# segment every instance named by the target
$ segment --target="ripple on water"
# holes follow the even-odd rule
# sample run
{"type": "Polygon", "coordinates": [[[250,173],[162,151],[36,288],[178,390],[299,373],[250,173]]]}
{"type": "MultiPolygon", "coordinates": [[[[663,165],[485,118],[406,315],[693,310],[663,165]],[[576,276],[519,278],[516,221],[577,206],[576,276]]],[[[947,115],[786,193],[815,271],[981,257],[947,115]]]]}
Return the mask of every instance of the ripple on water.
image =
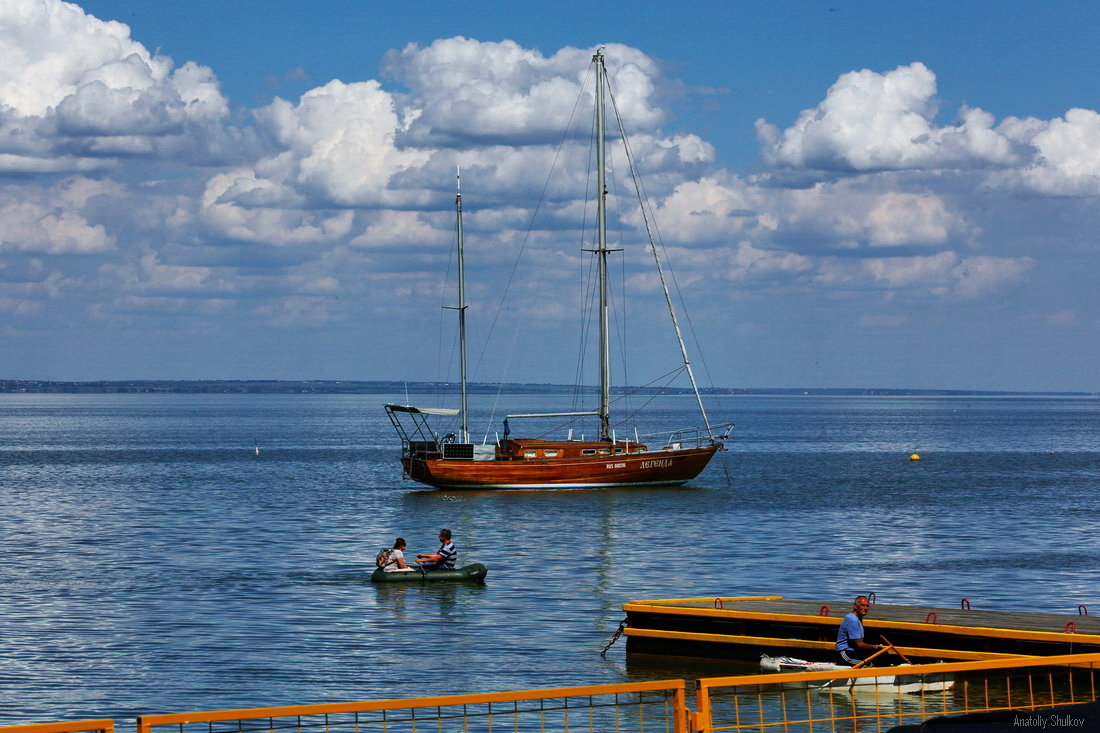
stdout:
{"type": "MultiPolygon", "coordinates": [[[[965,596],[977,607],[1075,612],[1078,602],[1100,607],[1100,548],[1096,401],[776,398],[737,398],[731,416],[739,426],[730,447],[690,488],[615,491],[449,493],[419,490],[401,479],[388,423],[379,408],[385,396],[100,396],[0,399],[0,581],[5,618],[0,630],[0,723],[15,723],[273,705],[531,688],[726,672],[737,665],[625,657],[622,642],[601,658],[629,599],[758,594],[833,600],[873,589],[880,601],[954,606],[965,596]],[[368,580],[375,552],[401,534],[412,552],[431,550],[441,526],[452,527],[464,561],[484,561],[491,569],[485,585],[372,586],[368,580]],[[906,456],[918,448],[924,460],[911,464],[906,456]]],[[[674,423],[692,423],[676,401],[666,412],[674,423]]]]}

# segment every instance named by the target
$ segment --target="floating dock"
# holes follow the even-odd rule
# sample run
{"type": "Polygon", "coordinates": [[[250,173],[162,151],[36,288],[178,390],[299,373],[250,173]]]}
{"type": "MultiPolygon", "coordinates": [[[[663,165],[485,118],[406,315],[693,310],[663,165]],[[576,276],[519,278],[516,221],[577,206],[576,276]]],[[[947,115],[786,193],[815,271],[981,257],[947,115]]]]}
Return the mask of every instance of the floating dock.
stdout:
{"type": "MultiPolygon", "coordinates": [[[[627,652],[719,659],[756,660],[762,653],[831,658],[840,621],[852,608],[852,601],[818,601],[786,599],[780,596],[631,601],[625,604],[627,652]]],[[[974,610],[965,598],[957,609],[872,603],[871,611],[863,620],[868,643],[879,643],[882,634],[906,656],[916,661],[957,660],[984,660],[1030,655],[1049,655],[1100,652],[1100,617],[1088,616],[1086,606],[1078,606],[1078,615],[1045,613],[974,610]]]]}

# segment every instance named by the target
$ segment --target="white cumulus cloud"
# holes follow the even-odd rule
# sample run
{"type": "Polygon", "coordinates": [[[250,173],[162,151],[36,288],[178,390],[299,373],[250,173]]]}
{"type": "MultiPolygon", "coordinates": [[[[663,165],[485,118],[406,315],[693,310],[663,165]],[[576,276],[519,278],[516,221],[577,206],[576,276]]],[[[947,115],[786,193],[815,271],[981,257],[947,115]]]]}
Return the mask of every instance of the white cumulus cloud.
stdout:
{"type": "MultiPolygon", "coordinates": [[[[486,42],[456,36],[387,53],[382,80],[327,81],[293,99],[277,99],[251,112],[253,124],[236,129],[213,69],[152,53],[120,23],[98,19],[61,0],[0,0],[0,172],[10,184],[0,188],[0,309],[26,318],[80,295],[82,312],[139,319],[155,313],[229,322],[228,314],[285,325],[341,321],[359,291],[379,299],[378,312],[387,312],[400,292],[436,293],[440,253],[452,244],[454,169],[461,167],[468,239],[478,253],[482,288],[501,278],[519,250],[548,266],[543,283],[567,282],[592,232],[590,156],[592,49],[564,48],[548,55],[510,41],[486,42]]],[[[1100,194],[1100,114],[1080,108],[1052,121],[1010,117],[1000,122],[978,107],[965,107],[941,124],[935,74],[920,62],[883,72],[864,70],[845,74],[787,129],[758,122],[764,167],[751,177],[719,169],[714,143],[678,128],[669,103],[679,86],[655,60],[636,48],[610,44],[605,50],[614,96],[679,285],[720,301],[723,285],[784,297],[797,290],[939,299],[978,298],[1021,282],[1035,265],[1026,246],[982,240],[989,214],[970,197],[983,181],[982,195],[1000,196],[999,187],[1059,196],[1100,194]]],[[[610,136],[613,235],[630,251],[645,235],[616,130],[610,136]]],[[[630,262],[624,267],[629,285],[654,290],[658,283],[630,262]]],[[[549,323],[573,305],[556,304],[540,313],[549,323]]]]}
{"type": "Polygon", "coordinates": [[[391,95],[374,81],[349,84],[333,81],[303,95],[296,106],[279,98],[257,113],[258,120],[286,150],[286,154],[262,162],[256,166],[260,175],[290,185],[321,200],[340,205],[379,206],[407,205],[419,198],[418,194],[395,190],[389,185],[393,177],[428,160],[429,152],[396,145],[395,138],[402,126],[391,95]]]}
{"type": "MultiPolygon", "coordinates": [[[[590,64],[593,51],[567,47],[548,57],[510,41],[491,43],[458,37],[436,41],[425,48],[413,43],[386,56],[386,70],[412,89],[407,103],[409,123],[408,136],[419,144],[456,145],[495,143],[521,144],[556,142],[568,125],[585,79],[591,89],[590,64]]],[[[663,109],[654,102],[655,82],[661,77],[653,61],[638,50],[612,43],[606,50],[608,73],[617,92],[616,101],[628,128],[638,132],[654,130],[665,117],[663,109]]]]}
{"type": "MultiPolygon", "coordinates": [[[[564,49],[548,59],[513,42],[484,43],[463,38],[444,39],[424,48],[413,45],[386,57],[389,71],[409,86],[409,93],[388,92],[379,81],[348,82],[333,81],[305,93],[296,102],[278,99],[255,113],[259,128],[279,149],[249,166],[211,178],[203,202],[207,223],[231,239],[300,241],[302,208],[418,209],[438,207],[458,165],[482,202],[527,197],[532,202],[545,188],[564,214],[578,195],[582,195],[589,176],[587,170],[560,168],[549,190],[546,175],[557,160],[587,159],[587,144],[569,140],[560,156],[556,148],[573,114],[572,126],[588,132],[591,96],[582,94],[586,74],[590,73],[592,50],[564,49]],[[589,112],[574,114],[578,99],[589,100],[589,112]]],[[[628,124],[639,134],[631,140],[636,158],[659,192],[683,180],[686,172],[704,170],[713,163],[714,148],[697,136],[683,133],[665,135],[656,127],[665,113],[655,101],[660,78],[659,68],[650,59],[636,50],[617,46],[608,49],[609,73],[617,87],[615,99],[628,124]]],[[[377,231],[353,233],[358,244],[380,241],[377,231]]]]}
{"type": "Polygon", "coordinates": [[[1049,120],[1008,116],[1000,122],[983,109],[962,106],[951,124],[937,125],[938,109],[936,75],[919,61],[884,73],[862,70],[841,75],[820,104],[802,112],[792,125],[784,130],[762,119],[757,121],[756,130],[764,162],[775,169],[819,171],[863,176],[878,171],[912,171],[937,175],[944,171],[977,175],[991,188],[1022,189],[1054,196],[1091,196],[1100,194],[1100,112],[1074,107],[1062,117],[1049,120]]]}
{"type": "Polygon", "coordinates": [[[844,182],[821,183],[809,188],[787,189],[757,186],[735,176],[706,178],[682,183],[658,203],[657,214],[664,229],[675,232],[680,241],[713,243],[748,236],[758,242],[774,242],[812,254],[815,250],[844,249],[869,249],[900,246],[941,247],[953,241],[963,242],[973,235],[973,226],[942,197],[930,192],[912,193],[844,182]]]}
{"type": "Polygon", "coordinates": [[[1031,120],[1017,120],[1005,121],[1011,130],[1035,149],[1035,155],[1031,164],[1021,169],[1017,176],[1025,185],[1042,193],[1054,195],[1100,195],[1100,112],[1078,108],[1069,110],[1063,117],[1046,122],[1031,120]]]}
{"type": "Polygon", "coordinates": [[[1018,283],[1035,263],[1031,258],[1009,258],[986,256],[961,257],[955,252],[943,251],[932,255],[907,257],[884,257],[855,261],[836,259],[822,261],[817,279],[822,283],[843,288],[876,288],[942,297],[967,299],[977,297],[1007,285],[1018,283]]]}
{"type": "Polygon", "coordinates": [[[172,156],[184,151],[209,157],[225,156],[240,148],[241,133],[224,125],[229,110],[212,70],[189,61],[177,69],[170,58],[150,53],[143,45],[133,40],[126,25],[93,17],[74,4],[52,0],[6,0],[0,4],[0,156],[7,171],[86,170],[115,155],[172,156]]]}
{"type": "Polygon", "coordinates": [[[254,170],[242,169],[216,175],[208,182],[202,198],[202,215],[204,221],[214,234],[238,240],[278,245],[328,242],[348,235],[354,216],[350,210],[334,212],[304,208],[292,208],[238,205],[227,195],[231,190],[242,191],[264,190],[270,188],[270,182],[256,178],[254,170]]]}
{"type": "Polygon", "coordinates": [[[93,254],[107,251],[115,247],[115,240],[102,224],[89,222],[84,211],[89,200],[98,194],[113,191],[113,187],[78,177],[45,189],[10,186],[4,188],[0,200],[0,251],[49,254],[93,254]]]}
{"type": "Polygon", "coordinates": [[[917,62],[883,74],[867,70],[855,71],[842,75],[815,109],[803,111],[793,126],[782,131],[763,120],[757,121],[757,132],[765,161],[772,165],[831,170],[874,170],[945,167],[961,165],[1008,165],[1017,159],[1012,142],[993,128],[993,116],[979,109],[963,109],[956,124],[937,128],[936,77],[924,64],[917,62]]]}

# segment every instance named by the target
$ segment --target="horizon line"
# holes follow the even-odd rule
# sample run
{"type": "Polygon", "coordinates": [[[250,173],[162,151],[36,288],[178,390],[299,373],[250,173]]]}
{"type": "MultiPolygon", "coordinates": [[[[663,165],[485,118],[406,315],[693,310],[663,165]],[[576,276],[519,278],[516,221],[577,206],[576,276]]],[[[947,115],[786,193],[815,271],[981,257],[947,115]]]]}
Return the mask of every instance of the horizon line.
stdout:
{"type": "MultiPolygon", "coordinates": [[[[416,381],[387,379],[365,380],[330,379],[111,379],[87,380],[0,379],[0,393],[140,393],[151,392],[174,393],[389,393],[409,390],[434,393],[454,389],[456,381],[416,381]]],[[[775,395],[940,396],[1065,396],[1088,397],[1100,396],[1098,392],[1054,390],[1007,390],[939,388],[869,387],[710,387],[700,389],[701,394],[710,396],[749,395],[775,395]]],[[[467,387],[479,392],[489,390],[519,392],[557,392],[579,389],[583,391],[598,389],[593,385],[576,386],[557,383],[473,382],[467,387]]],[[[625,386],[614,389],[616,393],[629,392],[662,395],[692,394],[688,387],[647,387],[625,386]]]]}

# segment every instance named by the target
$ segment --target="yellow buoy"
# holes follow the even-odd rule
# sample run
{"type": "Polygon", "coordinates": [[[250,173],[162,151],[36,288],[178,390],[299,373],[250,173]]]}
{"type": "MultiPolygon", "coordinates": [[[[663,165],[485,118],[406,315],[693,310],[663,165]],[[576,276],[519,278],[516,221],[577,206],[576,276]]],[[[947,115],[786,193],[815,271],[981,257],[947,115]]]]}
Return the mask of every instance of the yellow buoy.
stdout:
{"type": "Polygon", "coordinates": [[[921,460],[920,454],[914,453],[909,456],[909,460],[912,461],[917,461],[921,460]]]}

